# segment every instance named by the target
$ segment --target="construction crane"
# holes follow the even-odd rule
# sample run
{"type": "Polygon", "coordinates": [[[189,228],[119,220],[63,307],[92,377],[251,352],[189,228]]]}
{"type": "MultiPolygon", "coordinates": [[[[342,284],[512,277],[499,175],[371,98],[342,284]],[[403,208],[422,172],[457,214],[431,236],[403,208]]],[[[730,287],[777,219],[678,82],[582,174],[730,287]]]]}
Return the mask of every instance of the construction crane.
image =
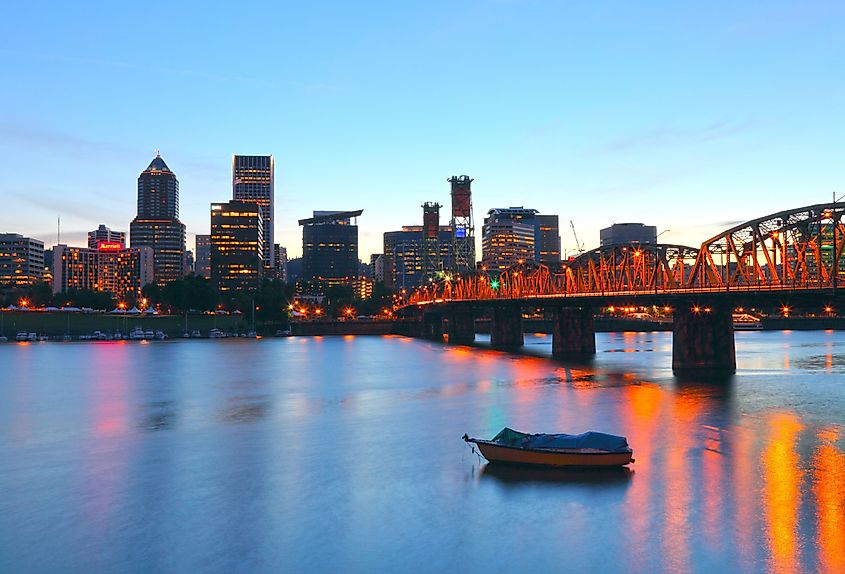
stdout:
{"type": "Polygon", "coordinates": [[[577,235],[574,224],[572,220],[570,220],[570,225],[572,230],[576,245],[576,248],[579,255],[584,253],[584,249],[583,244],[580,243],[578,238],[577,235]]]}

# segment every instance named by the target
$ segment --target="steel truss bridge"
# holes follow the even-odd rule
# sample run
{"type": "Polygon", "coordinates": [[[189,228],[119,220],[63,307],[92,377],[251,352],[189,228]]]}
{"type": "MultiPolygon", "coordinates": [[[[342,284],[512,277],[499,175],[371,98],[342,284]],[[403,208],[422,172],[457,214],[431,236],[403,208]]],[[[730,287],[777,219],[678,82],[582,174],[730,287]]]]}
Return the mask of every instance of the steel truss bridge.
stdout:
{"type": "Polygon", "coordinates": [[[670,244],[623,244],[604,246],[585,253],[554,270],[542,265],[516,265],[493,277],[485,273],[452,279],[447,278],[419,289],[398,305],[395,314],[404,317],[421,316],[419,323],[407,322],[408,334],[441,341],[446,333],[450,343],[471,344],[475,337],[475,318],[479,313],[492,314],[491,345],[503,348],[523,345],[522,308],[542,309],[553,316],[552,355],[557,358],[595,356],[594,307],[615,304],[667,305],[673,316],[673,371],[678,375],[700,375],[705,372],[734,373],[736,366],[732,313],[737,304],[794,304],[818,311],[832,312],[837,301],[842,302],[845,273],[841,259],[845,248],[844,207],[831,202],[779,212],[733,227],[706,241],[699,248],[670,244]]]}
{"type": "Polygon", "coordinates": [[[528,264],[514,266],[493,277],[483,274],[437,281],[414,292],[399,308],[462,302],[479,304],[512,301],[532,301],[550,299],[592,300],[594,304],[604,301],[643,299],[677,300],[691,296],[728,295],[778,295],[836,295],[837,286],[845,286],[845,267],[841,261],[845,244],[845,227],[842,222],[845,204],[827,203],[783,211],[737,225],[707,240],[699,248],[670,244],[619,244],[599,247],[563,264],[560,270],[528,264]]]}

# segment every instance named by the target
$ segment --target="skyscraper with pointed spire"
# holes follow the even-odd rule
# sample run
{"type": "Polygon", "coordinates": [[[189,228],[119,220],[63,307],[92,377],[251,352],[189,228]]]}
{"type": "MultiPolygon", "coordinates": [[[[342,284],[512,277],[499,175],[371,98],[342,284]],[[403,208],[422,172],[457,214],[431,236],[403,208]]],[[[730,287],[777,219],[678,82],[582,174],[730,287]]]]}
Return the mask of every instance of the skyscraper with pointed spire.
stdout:
{"type": "Polygon", "coordinates": [[[184,275],[185,227],[179,220],[179,185],[176,177],[158,153],[138,179],[137,217],[130,223],[130,243],[133,248],[142,247],[149,247],[153,250],[155,282],[160,285],[179,279],[184,275]]]}

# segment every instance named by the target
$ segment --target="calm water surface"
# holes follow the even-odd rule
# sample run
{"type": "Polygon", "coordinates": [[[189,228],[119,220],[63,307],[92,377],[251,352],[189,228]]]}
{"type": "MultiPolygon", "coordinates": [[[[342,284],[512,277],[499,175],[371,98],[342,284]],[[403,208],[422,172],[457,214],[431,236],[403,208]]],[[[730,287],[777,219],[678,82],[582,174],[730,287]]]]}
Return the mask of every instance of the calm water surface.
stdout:
{"type": "MultiPolygon", "coordinates": [[[[726,383],[680,382],[671,375],[671,333],[598,334],[598,354],[592,366],[567,365],[532,356],[515,356],[484,349],[446,346],[396,337],[341,337],[147,343],[4,344],[0,350],[0,572],[834,572],[845,573],[845,332],[750,332],[737,334],[738,374],[726,383]],[[463,433],[488,438],[505,426],[532,432],[579,432],[590,429],[626,435],[635,452],[634,472],[603,474],[503,470],[487,466],[459,439],[463,433]]],[[[550,353],[550,337],[526,335],[528,353],[550,353]]]]}

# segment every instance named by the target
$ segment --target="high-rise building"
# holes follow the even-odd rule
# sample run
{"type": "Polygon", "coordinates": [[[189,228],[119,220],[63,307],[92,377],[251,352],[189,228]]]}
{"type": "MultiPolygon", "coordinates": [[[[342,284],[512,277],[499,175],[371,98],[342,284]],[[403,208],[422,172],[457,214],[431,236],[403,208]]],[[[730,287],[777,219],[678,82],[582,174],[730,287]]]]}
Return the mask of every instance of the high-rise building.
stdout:
{"type": "Polygon", "coordinates": [[[284,281],[288,281],[287,274],[287,249],[279,244],[275,244],[274,247],[275,269],[275,278],[284,281]]]}
{"type": "Polygon", "coordinates": [[[620,223],[600,230],[600,246],[624,243],[634,243],[653,244],[657,243],[657,237],[656,226],[648,226],[641,223],[620,223]]]}
{"type": "Polygon", "coordinates": [[[150,247],[154,255],[155,281],[160,285],[179,279],[184,275],[185,227],[179,220],[179,184],[175,175],[158,154],[138,178],[138,212],[136,218],[130,223],[130,243],[133,248],[150,247]]]}
{"type": "Polygon", "coordinates": [[[537,214],[535,217],[535,253],[534,258],[535,262],[556,268],[561,261],[561,239],[559,231],[559,219],[558,215],[543,215],[537,214]]]}
{"type": "MultiPolygon", "coordinates": [[[[424,281],[424,236],[423,226],[403,226],[401,231],[385,232],[383,238],[382,274],[385,286],[391,289],[412,289],[422,285],[424,281]]],[[[451,226],[439,226],[438,235],[439,261],[451,261],[453,256],[452,230],[451,226]]]]}
{"type": "Polygon", "coordinates": [[[428,282],[436,280],[438,276],[443,274],[445,266],[441,256],[439,242],[439,212],[441,205],[437,203],[427,202],[422,205],[423,211],[422,259],[422,268],[423,282],[428,282]]]}
{"type": "Polygon", "coordinates": [[[42,281],[44,277],[45,266],[44,259],[44,245],[42,241],[13,233],[0,234],[0,288],[23,288],[42,281]]]}
{"type": "Polygon", "coordinates": [[[299,225],[303,226],[303,264],[302,279],[309,282],[317,282],[329,285],[336,284],[351,284],[358,276],[358,234],[357,217],[361,215],[363,210],[355,211],[315,211],[312,218],[299,220],[299,225]]]}
{"type": "Polygon", "coordinates": [[[214,286],[222,292],[233,291],[250,291],[259,289],[264,271],[264,253],[261,210],[258,204],[252,201],[233,201],[226,203],[211,203],[211,279],[214,286]]]}
{"type": "Polygon", "coordinates": [[[465,275],[473,273],[476,267],[474,224],[472,210],[471,184],[473,179],[466,175],[453,176],[447,180],[451,185],[452,213],[451,225],[452,231],[452,247],[453,257],[451,261],[446,263],[446,268],[455,273],[465,275]]]}
{"type": "Polygon", "coordinates": [[[191,274],[195,272],[195,260],[193,251],[186,249],[184,257],[184,274],[186,275],[191,274]]]}
{"type": "Polygon", "coordinates": [[[535,254],[535,217],[538,210],[519,207],[490,209],[484,221],[482,241],[482,265],[489,271],[501,271],[517,263],[534,260],[535,254]]]}
{"type": "Polygon", "coordinates": [[[372,275],[371,276],[374,282],[384,282],[384,254],[371,254],[370,263],[371,271],[372,275]]]}
{"type": "Polygon", "coordinates": [[[275,275],[274,230],[274,159],[272,155],[233,155],[232,162],[232,174],[233,200],[254,201],[260,206],[262,215],[264,252],[263,256],[264,264],[268,269],[267,276],[275,275]]]}
{"type": "Polygon", "coordinates": [[[207,279],[211,279],[211,235],[201,235],[199,234],[195,236],[195,274],[207,279]]]}
{"type": "Polygon", "coordinates": [[[88,232],[88,247],[91,249],[96,249],[101,242],[120,244],[121,248],[125,246],[125,232],[114,231],[102,224],[95,230],[88,232]]]}
{"type": "Polygon", "coordinates": [[[132,248],[124,248],[118,242],[100,241],[96,248],[71,247],[61,244],[54,247],[53,281],[52,288],[54,293],[65,292],[72,289],[111,292],[116,298],[140,297],[142,288],[153,281],[154,273],[154,253],[150,247],[132,248]]]}

